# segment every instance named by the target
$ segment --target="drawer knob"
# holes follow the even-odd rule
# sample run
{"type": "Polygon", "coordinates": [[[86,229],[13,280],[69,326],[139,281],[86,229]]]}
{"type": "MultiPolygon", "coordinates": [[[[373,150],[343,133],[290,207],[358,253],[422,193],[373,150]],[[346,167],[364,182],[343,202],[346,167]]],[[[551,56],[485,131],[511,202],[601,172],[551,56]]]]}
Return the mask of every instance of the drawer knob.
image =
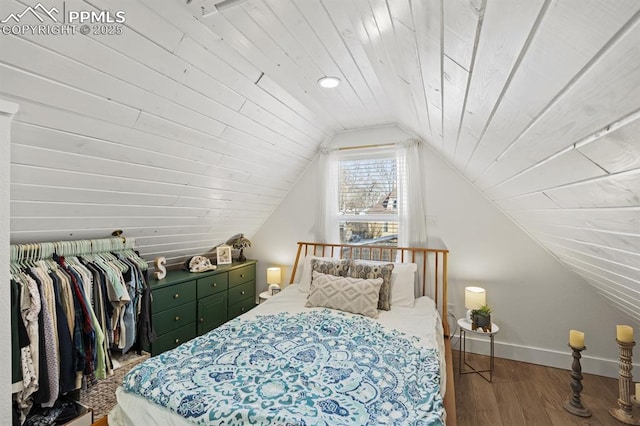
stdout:
{"type": "Polygon", "coordinates": [[[201,317],[199,320],[200,323],[203,323],[204,322],[204,318],[201,317]]]}
{"type": "Polygon", "coordinates": [[[245,306],[244,308],[243,306],[241,309],[242,312],[245,312],[246,310],[245,306]]]}
{"type": "Polygon", "coordinates": [[[244,295],[245,293],[245,291],[243,291],[242,290],[241,295],[244,295]]]}
{"type": "Polygon", "coordinates": [[[179,297],[179,293],[174,294],[174,299],[178,299],[179,297]]]}
{"type": "Polygon", "coordinates": [[[217,287],[217,283],[214,282],[213,285],[214,288],[217,287]]]}
{"type": "Polygon", "coordinates": [[[243,278],[245,277],[245,274],[241,274],[240,277],[243,278]]]}
{"type": "Polygon", "coordinates": [[[178,317],[177,315],[175,318],[175,321],[179,321],[180,319],[179,315],[178,317]]]}
{"type": "Polygon", "coordinates": [[[178,344],[180,340],[178,339],[180,338],[176,338],[175,341],[176,344],[178,344]]]}

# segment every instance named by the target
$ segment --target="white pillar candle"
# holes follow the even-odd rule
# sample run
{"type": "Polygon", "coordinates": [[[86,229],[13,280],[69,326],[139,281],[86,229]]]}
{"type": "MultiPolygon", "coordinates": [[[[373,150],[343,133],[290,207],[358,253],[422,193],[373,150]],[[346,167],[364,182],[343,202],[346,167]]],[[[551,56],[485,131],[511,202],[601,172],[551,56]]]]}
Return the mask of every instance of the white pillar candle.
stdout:
{"type": "Polygon", "coordinates": [[[628,343],[632,343],[633,341],[633,328],[627,325],[617,325],[617,340],[623,342],[628,343]]]}
{"type": "Polygon", "coordinates": [[[569,341],[570,346],[576,348],[583,348],[584,346],[584,333],[580,331],[576,330],[570,330],[570,334],[569,341]]]}

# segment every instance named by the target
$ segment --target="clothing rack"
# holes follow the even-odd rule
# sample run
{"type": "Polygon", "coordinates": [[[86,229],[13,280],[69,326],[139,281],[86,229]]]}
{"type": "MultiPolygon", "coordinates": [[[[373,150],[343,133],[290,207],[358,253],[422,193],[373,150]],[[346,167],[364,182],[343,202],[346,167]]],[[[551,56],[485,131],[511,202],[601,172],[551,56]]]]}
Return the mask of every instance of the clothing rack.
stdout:
{"type": "Polygon", "coordinates": [[[113,374],[112,350],[126,352],[132,349],[142,350],[148,342],[155,340],[151,320],[151,301],[146,274],[149,264],[134,251],[135,239],[118,235],[111,238],[17,244],[10,245],[11,311],[12,329],[12,389],[15,416],[23,424],[29,415],[38,416],[55,407],[58,402],[75,394],[81,388],[86,388],[113,374]]]}
{"type": "Polygon", "coordinates": [[[52,258],[54,254],[61,256],[77,256],[117,251],[133,250],[135,246],[135,238],[129,238],[117,237],[113,238],[82,240],[63,241],[20,244],[10,245],[10,263],[33,262],[52,258]]]}

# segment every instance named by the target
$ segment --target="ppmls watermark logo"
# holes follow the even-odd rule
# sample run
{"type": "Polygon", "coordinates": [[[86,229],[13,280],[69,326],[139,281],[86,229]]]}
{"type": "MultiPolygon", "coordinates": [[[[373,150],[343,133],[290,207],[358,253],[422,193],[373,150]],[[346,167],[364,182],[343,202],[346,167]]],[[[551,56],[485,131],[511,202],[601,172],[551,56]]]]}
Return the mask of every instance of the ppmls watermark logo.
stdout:
{"type": "Polygon", "coordinates": [[[66,3],[62,2],[61,10],[55,6],[48,8],[39,2],[34,6],[28,6],[23,10],[11,13],[0,20],[0,29],[3,35],[73,35],[78,33],[85,35],[122,35],[127,14],[121,10],[113,11],[103,10],[99,11],[91,10],[67,10],[66,3]]]}

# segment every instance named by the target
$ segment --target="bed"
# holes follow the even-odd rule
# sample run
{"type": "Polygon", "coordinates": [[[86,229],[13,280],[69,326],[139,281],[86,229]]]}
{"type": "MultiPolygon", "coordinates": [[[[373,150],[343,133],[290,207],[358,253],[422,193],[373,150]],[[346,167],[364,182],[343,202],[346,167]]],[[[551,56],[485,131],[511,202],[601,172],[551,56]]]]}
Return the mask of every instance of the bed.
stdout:
{"type": "Polygon", "coordinates": [[[455,424],[451,367],[444,359],[449,358],[447,312],[447,249],[441,246],[429,249],[307,243],[299,243],[290,285],[252,310],[212,331],[138,365],[127,374],[116,393],[118,403],[109,415],[109,425],[163,424],[168,425],[211,424],[239,425],[252,424],[330,425],[380,424],[455,424]],[[325,302],[313,302],[328,289],[346,292],[345,303],[362,309],[356,302],[375,292],[382,292],[375,302],[383,304],[382,281],[391,284],[388,310],[369,311],[371,302],[364,301],[365,315],[351,313],[352,306],[340,310],[325,302]],[[322,264],[347,265],[353,276],[325,273],[322,264]],[[396,275],[372,277],[371,271],[378,272],[380,264],[396,271],[396,275]],[[413,270],[411,282],[412,299],[407,289],[394,291],[407,283],[404,271],[413,270]],[[366,276],[357,276],[364,264],[366,276]]]}

